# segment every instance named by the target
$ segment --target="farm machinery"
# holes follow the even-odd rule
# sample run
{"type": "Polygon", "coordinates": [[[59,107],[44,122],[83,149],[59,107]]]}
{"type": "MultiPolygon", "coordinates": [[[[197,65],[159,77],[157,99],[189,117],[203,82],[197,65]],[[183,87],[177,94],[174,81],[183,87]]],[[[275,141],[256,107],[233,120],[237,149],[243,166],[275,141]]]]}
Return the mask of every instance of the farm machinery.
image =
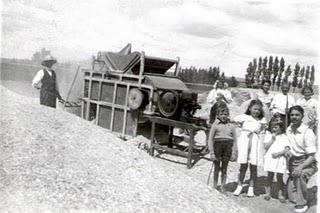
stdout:
{"type": "Polygon", "coordinates": [[[197,94],[189,90],[184,83],[178,77],[179,58],[175,59],[170,59],[148,56],[143,52],[131,52],[131,45],[129,44],[119,52],[98,52],[97,56],[93,59],[92,69],[82,69],[84,76],[84,88],[82,101],[81,114],[82,118],[91,121],[100,126],[110,130],[117,134],[122,138],[130,138],[139,135],[143,135],[151,139],[150,154],[154,155],[154,149],[162,149],[166,151],[171,151],[188,157],[188,167],[190,167],[193,154],[193,138],[194,132],[206,128],[206,121],[200,118],[194,117],[195,110],[201,108],[197,102],[197,94]],[[188,150],[178,151],[173,146],[173,127],[184,129],[190,135],[188,150]]]}

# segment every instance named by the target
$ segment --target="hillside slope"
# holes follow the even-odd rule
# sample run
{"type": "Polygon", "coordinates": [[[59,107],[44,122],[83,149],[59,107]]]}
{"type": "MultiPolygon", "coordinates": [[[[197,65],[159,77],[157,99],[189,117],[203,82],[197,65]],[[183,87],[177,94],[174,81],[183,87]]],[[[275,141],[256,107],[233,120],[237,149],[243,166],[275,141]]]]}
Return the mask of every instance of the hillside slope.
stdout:
{"type": "Polygon", "coordinates": [[[124,142],[105,130],[86,121],[62,111],[40,106],[37,99],[32,99],[21,96],[1,87],[0,118],[1,125],[0,162],[0,212],[132,212],[248,212],[246,208],[241,207],[232,200],[214,190],[212,190],[199,181],[163,163],[154,159],[128,142],[124,142]]]}

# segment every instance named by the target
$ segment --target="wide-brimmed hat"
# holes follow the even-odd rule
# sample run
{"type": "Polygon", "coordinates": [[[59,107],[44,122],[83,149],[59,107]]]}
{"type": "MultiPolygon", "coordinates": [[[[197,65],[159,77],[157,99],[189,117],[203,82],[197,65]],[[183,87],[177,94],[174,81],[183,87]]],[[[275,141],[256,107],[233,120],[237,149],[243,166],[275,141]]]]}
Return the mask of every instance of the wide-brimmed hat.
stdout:
{"type": "Polygon", "coordinates": [[[53,65],[54,64],[58,61],[52,56],[50,55],[48,55],[42,60],[41,65],[46,66],[49,64],[53,65]]]}

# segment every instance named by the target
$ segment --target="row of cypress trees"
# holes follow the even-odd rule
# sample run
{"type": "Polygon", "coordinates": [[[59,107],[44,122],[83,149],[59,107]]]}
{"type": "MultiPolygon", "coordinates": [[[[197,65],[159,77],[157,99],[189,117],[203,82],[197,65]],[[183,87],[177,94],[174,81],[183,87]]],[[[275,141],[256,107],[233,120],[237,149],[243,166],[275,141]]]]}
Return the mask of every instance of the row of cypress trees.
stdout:
{"type": "Polygon", "coordinates": [[[264,79],[270,80],[272,83],[272,88],[279,90],[280,86],[281,86],[282,82],[288,82],[293,88],[293,92],[297,88],[301,88],[307,85],[313,86],[315,79],[315,69],[314,65],[310,66],[302,66],[297,62],[292,71],[291,65],[286,66],[285,61],[282,56],[279,61],[277,55],[274,59],[272,55],[268,57],[266,56],[263,59],[260,56],[258,60],[255,57],[248,65],[246,72],[245,78],[246,86],[250,88],[251,87],[255,87],[255,85],[260,85],[261,81],[264,79]]]}

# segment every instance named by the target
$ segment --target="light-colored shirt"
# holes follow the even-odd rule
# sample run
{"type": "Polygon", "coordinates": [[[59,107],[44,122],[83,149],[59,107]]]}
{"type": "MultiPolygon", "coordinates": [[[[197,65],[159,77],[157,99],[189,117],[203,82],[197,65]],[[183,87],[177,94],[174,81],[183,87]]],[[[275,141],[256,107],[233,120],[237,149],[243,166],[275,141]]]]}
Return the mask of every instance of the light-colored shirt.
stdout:
{"type": "Polygon", "coordinates": [[[291,125],[287,128],[286,133],[290,143],[290,146],[292,154],[297,157],[302,156],[308,154],[316,153],[317,149],[316,141],[316,137],[312,130],[305,125],[306,124],[301,123],[301,124],[296,131],[297,132],[293,132],[291,125]]]}
{"type": "Polygon", "coordinates": [[[271,104],[270,108],[272,112],[272,114],[279,113],[284,115],[286,112],[286,107],[288,107],[287,109],[295,105],[295,101],[294,97],[288,94],[289,95],[285,95],[281,93],[275,95],[271,104]]]}
{"type": "MultiPolygon", "coordinates": [[[[232,100],[232,96],[230,91],[225,89],[212,89],[209,93],[207,97],[207,102],[213,105],[217,100],[216,99],[220,96],[217,94],[220,94],[224,96],[227,101],[227,103],[230,103],[232,100]]],[[[222,100],[224,101],[223,98],[222,100]]]]}
{"type": "Polygon", "coordinates": [[[305,109],[307,108],[310,109],[317,109],[318,103],[318,101],[312,98],[311,98],[308,100],[307,100],[303,97],[304,98],[299,98],[296,103],[298,105],[299,105],[305,109]]]}
{"type": "MultiPolygon", "coordinates": [[[[41,80],[43,79],[44,75],[44,69],[42,69],[38,71],[36,75],[33,79],[32,84],[33,87],[38,89],[41,88],[41,80]]],[[[46,70],[51,77],[52,75],[52,71],[50,69],[46,69],[46,70]]],[[[57,80],[56,81],[56,90],[59,91],[57,80]]]]}
{"type": "Polygon", "coordinates": [[[257,97],[261,102],[265,104],[269,107],[273,99],[273,94],[269,93],[267,94],[263,92],[259,92],[257,95],[257,97]]]}

